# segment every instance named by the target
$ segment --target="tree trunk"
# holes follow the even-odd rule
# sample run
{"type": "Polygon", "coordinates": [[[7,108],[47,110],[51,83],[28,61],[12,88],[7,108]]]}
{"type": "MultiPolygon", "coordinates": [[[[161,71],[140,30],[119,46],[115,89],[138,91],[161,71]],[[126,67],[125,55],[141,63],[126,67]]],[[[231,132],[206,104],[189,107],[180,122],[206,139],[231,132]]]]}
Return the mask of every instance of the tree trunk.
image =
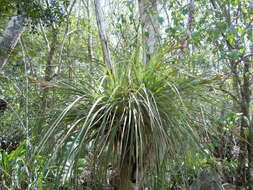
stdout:
{"type": "Polygon", "coordinates": [[[87,6],[86,8],[88,20],[87,19],[88,25],[88,37],[87,44],[89,61],[92,61],[92,43],[91,28],[91,21],[90,6],[90,0],[87,0],[87,6]]]}
{"type": "Polygon", "coordinates": [[[248,168],[249,166],[249,172],[248,170],[249,177],[248,182],[250,190],[253,190],[253,116],[252,114],[251,120],[250,127],[249,125],[249,129],[248,144],[249,142],[248,149],[248,154],[249,164],[248,168]]]}
{"type": "Polygon", "coordinates": [[[103,19],[102,18],[102,13],[101,4],[100,0],[94,0],[96,16],[97,23],[99,35],[102,47],[103,52],[104,60],[107,65],[111,73],[113,70],[112,62],[110,56],[108,41],[106,35],[106,33],[103,19]]]}
{"type": "Polygon", "coordinates": [[[125,159],[121,164],[119,176],[119,185],[117,190],[133,190],[133,188],[131,180],[131,167],[130,167],[128,162],[125,159]]]}
{"type": "Polygon", "coordinates": [[[160,38],[159,30],[158,15],[159,17],[157,6],[157,1],[155,0],[139,0],[139,9],[140,19],[142,26],[142,37],[144,52],[144,62],[147,63],[155,52],[159,42],[159,36],[160,38]]]}
{"type": "Polygon", "coordinates": [[[7,62],[9,56],[12,51],[16,45],[22,34],[24,30],[25,25],[25,21],[26,22],[24,18],[20,16],[13,16],[8,22],[7,26],[4,32],[2,39],[0,39],[0,69],[2,69],[7,62]]]}
{"type": "MultiPolygon", "coordinates": [[[[251,121],[249,126],[248,143],[249,143],[247,149],[248,147],[248,163],[249,161],[248,168],[248,179],[249,189],[252,190],[253,190],[253,115],[251,112],[251,121]]],[[[247,67],[248,67],[245,74],[248,80],[248,95],[249,101],[250,101],[252,93],[252,89],[251,84],[252,86],[252,80],[250,84],[250,77],[248,76],[252,76],[249,74],[252,67],[252,63],[253,59],[251,58],[246,58],[247,67]]],[[[253,52],[253,42],[251,42],[250,46],[250,50],[252,54],[253,52]]],[[[250,121],[250,116],[249,119],[250,121]]],[[[252,30],[252,27],[251,28],[252,30]]]]}
{"type": "MultiPolygon", "coordinates": [[[[57,40],[57,31],[54,29],[53,28],[52,35],[51,43],[47,58],[47,62],[45,71],[45,75],[44,80],[47,82],[51,81],[53,77],[53,67],[52,63],[54,55],[55,55],[57,40]]],[[[42,94],[43,94],[42,96],[41,109],[40,114],[41,118],[39,120],[36,131],[36,135],[38,135],[40,132],[44,123],[45,119],[44,117],[47,109],[48,107],[48,100],[49,88],[44,88],[42,94]]],[[[52,142],[51,144],[53,145],[52,142]]]]}
{"type": "Polygon", "coordinates": [[[194,16],[194,6],[195,0],[189,0],[188,11],[187,27],[186,35],[187,39],[186,41],[185,39],[185,43],[184,46],[187,47],[189,43],[190,38],[191,40],[192,32],[192,27],[194,16]]]}
{"type": "MultiPolygon", "coordinates": [[[[240,137],[240,144],[239,142],[240,150],[238,162],[238,166],[236,184],[238,189],[240,189],[239,187],[243,185],[244,186],[248,185],[252,187],[252,183],[250,182],[250,178],[253,179],[253,173],[250,173],[251,170],[253,170],[250,166],[252,166],[253,165],[252,161],[252,157],[250,156],[252,153],[252,145],[247,142],[247,140],[251,140],[252,136],[253,136],[252,131],[249,124],[250,119],[249,115],[250,105],[250,98],[251,94],[250,85],[250,80],[249,76],[250,64],[248,60],[244,60],[243,75],[243,84],[240,85],[240,91],[241,97],[240,104],[242,116],[241,120],[240,137]],[[247,155],[248,157],[249,167],[248,172],[246,167],[247,161],[247,155]]],[[[250,190],[252,189],[251,187],[250,190]]]]}
{"type": "Polygon", "coordinates": [[[92,46],[92,42],[91,27],[91,21],[90,6],[90,0],[87,0],[87,8],[86,6],[87,15],[88,19],[87,17],[88,25],[88,38],[87,43],[88,55],[90,67],[90,72],[93,72],[93,67],[92,63],[93,59],[92,46]]]}
{"type": "Polygon", "coordinates": [[[245,133],[247,129],[247,124],[244,118],[241,119],[240,134],[239,145],[240,149],[238,161],[236,181],[236,185],[238,190],[240,190],[242,186],[245,186],[247,181],[246,160],[247,156],[246,141],[245,143],[246,139],[245,133]]]}

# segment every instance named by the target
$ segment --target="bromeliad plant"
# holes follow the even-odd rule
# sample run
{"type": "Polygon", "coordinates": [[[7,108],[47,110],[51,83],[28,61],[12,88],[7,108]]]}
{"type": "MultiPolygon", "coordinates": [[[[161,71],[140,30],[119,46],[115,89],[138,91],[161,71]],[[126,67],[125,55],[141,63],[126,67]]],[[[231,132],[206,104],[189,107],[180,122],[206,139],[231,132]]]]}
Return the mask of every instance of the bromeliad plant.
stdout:
{"type": "Polygon", "coordinates": [[[102,155],[106,152],[115,163],[118,169],[119,175],[119,179],[117,183],[118,188],[122,190],[127,190],[131,189],[133,184],[139,188],[143,185],[144,176],[148,168],[153,167],[168,155],[174,156],[178,153],[182,153],[183,149],[180,149],[184,143],[188,143],[189,136],[195,139],[197,134],[192,121],[191,114],[191,107],[196,106],[198,101],[205,97],[203,94],[211,80],[201,77],[193,77],[178,71],[171,63],[167,63],[163,61],[164,57],[160,54],[153,57],[148,64],[143,64],[137,52],[127,63],[114,64],[114,69],[112,73],[106,71],[102,72],[100,80],[95,80],[88,83],[83,82],[78,85],[65,84],[65,88],[70,93],[76,95],[76,99],[63,111],[44,137],[40,145],[41,149],[45,144],[46,140],[62,126],[67,122],[68,126],[59,138],[58,142],[54,151],[56,152],[72,137],[71,145],[64,157],[59,171],[64,174],[63,181],[64,183],[74,169],[83,149],[89,144],[98,151],[97,160],[100,160],[102,155]]]}

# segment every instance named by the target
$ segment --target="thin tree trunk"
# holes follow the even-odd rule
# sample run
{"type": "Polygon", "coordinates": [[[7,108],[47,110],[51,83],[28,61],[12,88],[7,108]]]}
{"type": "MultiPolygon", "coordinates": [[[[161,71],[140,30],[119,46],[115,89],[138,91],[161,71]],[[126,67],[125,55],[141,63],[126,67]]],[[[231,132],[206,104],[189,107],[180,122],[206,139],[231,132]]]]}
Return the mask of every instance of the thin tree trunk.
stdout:
{"type": "Polygon", "coordinates": [[[249,127],[249,131],[248,142],[249,143],[248,148],[248,158],[249,162],[248,166],[249,168],[248,174],[249,172],[249,177],[248,182],[250,190],[253,190],[253,114],[251,117],[251,122],[249,127]]]}
{"type": "MultiPolygon", "coordinates": [[[[242,186],[245,186],[247,181],[246,161],[247,155],[246,139],[246,137],[245,133],[248,127],[246,122],[244,118],[241,119],[240,130],[240,135],[239,144],[240,150],[238,160],[237,172],[236,181],[236,185],[238,190],[240,190],[242,186]]],[[[243,115],[244,117],[244,114],[243,115]]]]}
{"type": "Polygon", "coordinates": [[[91,27],[91,22],[90,7],[90,0],[87,0],[87,8],[86,6],[87,11],[87,15],[88,19],[87,17],[88,21],[87,19],[88,23],[88,36],[87,45],[88,51],[88,55],[90,66],[90,72],[92,72],[93,68],[92,62],[93,58],[92,53],[92,42],[91,27]]]}
{"type": "MultiPolygon", "coordinates": [[[[244,61],[243,80],[243,84],[240,86],[241,98],[240,104],[242,116],[241,120],[240,137],[240,150],[238,162],[238,166],[236,184],[238,189],[240,188],[239,187],[243,185],[244,186],[248,184],[252,187],[252,183],[249,181],[253,179],[253,173],[249,172],[253,169],[249,167],[249,168],[248,172],[246,167],[247,161],[247,155],[249,159],[248,161],[251,166],[253,165],[252,160],[251,153],[252,155],[252,145],[247,142],[247,140],[251,140],[252,136],[253,136],[252,131],[249,124],[250,119],[249,115],[250,101],[251,92],[250,87],[250,82],[249,73],[250,65],[249,61],[245,60],[244,61]],[[246,135],[246,131],[249,131],[248,135],[246,135]]],[[[252,188],[249,189],[252,190],[252,188]]]]}
{"type": "MultiPolygon", "coordinates": [[[[248,144],[249,142],[247,149],[248,147],[248,163],[249,161],[248,168],[248,179],[249,189],[252,190],[253,190],[253,115],[251,112],[251,121],[249,127],[248,144]]],[[[247,64],[246,72],[245,74],[247,78],[248,82],[247,81],[248,89],[248,95],[249,101],[250,101],[252,93],[252,86],[251,88],[252,82],[250,82],[250,76],[249,72],[252,68],[253,67],[252,64],[253,59],[251,58],[244,58],[247,60],[245,60],[247,64]]],[[[251,42],[250,46],[250,50],[252,54],[253,52],[253,42],[251,42]]],[[[250,116],[248,119],[250,120],[250,116]]],[[[252,30],[252,27],[251,28],[252,30]]]]}
{"type": "MultiPolygon", "coordinates": [[[[53,29],[51,43],[50,48],[48,54],[46,67],[45,71],[45,75],[44,80],[47,82],[51,81],[53,76],[53,67],[52,63],[54,55],[55,55],[57,40],[57,31],[54,29],[53,29]]],[[[39,134],[40,130],[41,130],[45,120],[44,116],[46,112],[46,110],[48,106],[48,100],[49,88],[44,88],[43,91],[41,106],[41,109],[40,114],[41,118],[40,118],[37,126],[36,135],[39,134]]]]}
{"type": "Polygon", "coordinates": [[[142,36],[144,52],[144,62],[147,63],[150,59],[156,50],[159,43],[159,36],[160,38],[159,29],[159,25],[157,17],[158,17],[157,1],[155,0],[139,0],[139,9],[140,19],[142,26],[142,36]]]}
{"type": "Polygon", "coordinates": [[[249,79],[250,73],[250,68],[251,64],[250,64],[249,60],[244,60],[244,69],[243,78],[244,82],[242,90],[243,108],[242,112],[244,115],[243,121],[244,119],[246,128],[247,126],[248,134],[246,138],[248,140],[247,144],[248,156],[248,167],[247,180],[249,188],[249,190],[253,190],[253,173],[252,146],[252,139],[253,135],[252,130],[250,123],[250,99],[251,95],[250,82],[250,77],[249,79]]]}
{"type": "MultiPolygon", "coordinates": [[[[247,152],[246,148],[245,135],[245,121],[243,120],[241,120],[240,127],[240,136],[238,145],[240,149],[238,160],[238,164],[236,178],[235,182],[238,189],[246,182],[246,177],[245,158],[246,158],[245,155],[247,152]]],[[[231,70],[231,71],[233,74],[233,80],[232,82],[234,94],[236,95],[238,102],[234,100],[233,106],[233,110],[236,114],[236,112],[241,112],[242,110],[241,105],[242,101],[241,92],[240,94],[241,88],[240,90],[241,82],[241,81],[238,74],[238,65],[233,61],[232,60],[230,64],[231,70]]]]}
{"type": "Polygon", "coordinates": [[[187,40],[185,40],[185,42],[184,47],[188,47],[189,41],[191,39],[192,33],[192,28],[194,16],[194,6],[195,0],[189,0],[188,9],[189,15],[188,13],[187,28],[186,34],[187,40]]]}
{"type": "Polygon", "coordinates": [[[24,30],[26,20],[21,16],[14,16],[8,21],[7,26],[4,32],[2,39],[0,39],[0,69],[2,69],[7,62],[10,54],[16,45],[22,34],[24,30]]]}
{"type": "Polygon", "coordinates": [[[97,23],[99,34],[100,40],[102,47],[103,52],[104,60],[108,67],[111,73],[112,71],[113,73],[113,69],[112,62],[110,56],[108,41],[106,35],[106,33],[103,18],[102,20],[102,16],[101,1],[99,0],[94,0],[96,16],[97,23]]]}

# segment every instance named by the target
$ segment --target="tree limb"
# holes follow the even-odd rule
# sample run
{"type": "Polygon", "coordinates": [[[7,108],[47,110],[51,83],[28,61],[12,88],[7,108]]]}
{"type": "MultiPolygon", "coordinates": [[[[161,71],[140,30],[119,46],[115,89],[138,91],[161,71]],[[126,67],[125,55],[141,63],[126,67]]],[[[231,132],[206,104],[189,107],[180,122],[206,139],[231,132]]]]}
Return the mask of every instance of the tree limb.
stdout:
{"type": "Polygon", "coordinates": [[[2,39],[0,39],[0,69],[2,69],[7,62],[10,54],[16,45],[21,36],[24,31],[24,29],[26,21],[22,16],[13,16],[8,22],[7,26],[4,32],[2,39]]]}

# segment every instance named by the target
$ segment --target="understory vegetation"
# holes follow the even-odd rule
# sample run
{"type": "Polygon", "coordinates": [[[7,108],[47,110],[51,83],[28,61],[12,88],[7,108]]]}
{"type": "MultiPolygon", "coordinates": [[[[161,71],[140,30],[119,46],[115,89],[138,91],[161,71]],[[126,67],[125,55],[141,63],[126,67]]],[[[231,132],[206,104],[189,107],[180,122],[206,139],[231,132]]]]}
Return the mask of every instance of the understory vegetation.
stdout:
{"type": "Polygon", "coordinates": [[[253,107],[252,103],[253,63],[253,6],[250,0],[212,0],[208,1],[188,0],[179,1],[175,0],[49,0],[1,0],[0,5],[0,190],[22,190],[26,189],[37,190],[71,189],[114,190],[197,190],[208,190],[214,188],[228,190],[253,190],[253,107]]]}

